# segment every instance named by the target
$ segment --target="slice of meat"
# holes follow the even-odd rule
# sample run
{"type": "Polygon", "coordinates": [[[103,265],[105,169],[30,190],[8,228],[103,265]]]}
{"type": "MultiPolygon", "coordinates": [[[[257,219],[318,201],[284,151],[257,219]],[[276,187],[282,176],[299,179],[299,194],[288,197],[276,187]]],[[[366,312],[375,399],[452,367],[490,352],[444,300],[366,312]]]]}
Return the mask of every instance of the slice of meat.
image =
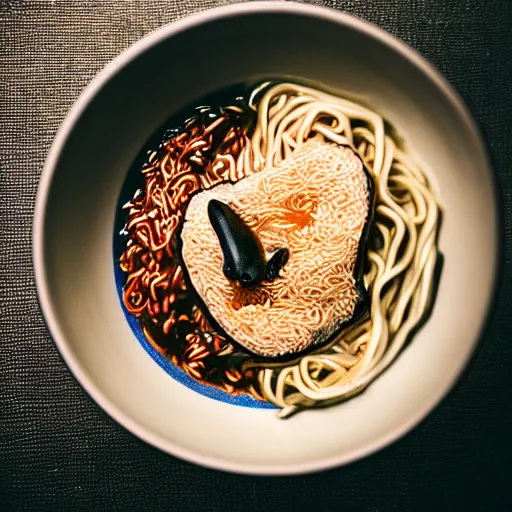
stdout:
{"type": "Polygon", "coordinates": [[[182,256],[192,284],[221,328],[235,341],[252,352],[265,357],[274,357],[300,351],[312,345],[324,342],[354,315],[355,308],[362,298],[355,278],[362,234],[369,217],[371,192],[369,178],[359,157],[349,148],[318,141],[309,141],[276,167],[262,170],[234,184],[223,184],[195,195],[188,207],[181,235],[182,256]],[[208,218],[208,203],[212,198],[229,205],[257,235],[269,257],[276,248],[288,248],[289,257],[278,278],[271,282],[264,281],[253,288],[242,288],[239,283],[228,280],[223,273],[223,257],[219,242],[208,218]]]}

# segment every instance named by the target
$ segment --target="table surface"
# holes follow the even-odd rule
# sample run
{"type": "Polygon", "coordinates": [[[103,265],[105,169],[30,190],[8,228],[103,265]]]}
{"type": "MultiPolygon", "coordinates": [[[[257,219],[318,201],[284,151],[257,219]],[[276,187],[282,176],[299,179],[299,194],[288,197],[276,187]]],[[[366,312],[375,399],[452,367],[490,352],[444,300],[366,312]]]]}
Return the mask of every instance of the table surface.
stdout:
{"type": "Polygon", "coordinates": [[[436,65],[461,93],[482,128],[500,181],[504,215],[504,260],[499,298],[477,355],[456,388],[424,422],[400,441],[373,456],[349,466],[313,475],[284,478],[265,478],[225,474],[185,463],[144,444],[117,424],[93,403],[68,371],[51,340],[38,307],[31,265],[31,227],[35,194],[44,158],[57,128],[82,89],[109,60],[150,31],[187,14],[222,3],[208,0],[0,0],[0,503],[4,510],[157,509],[188,510],[296,510],[299,505],[312,510],[512,510],[512,320],[509,313],[512,306],[512,58],[512,0],[335,0],[316,3],[343,9],[373,22],[407,42],[436,65]]]}

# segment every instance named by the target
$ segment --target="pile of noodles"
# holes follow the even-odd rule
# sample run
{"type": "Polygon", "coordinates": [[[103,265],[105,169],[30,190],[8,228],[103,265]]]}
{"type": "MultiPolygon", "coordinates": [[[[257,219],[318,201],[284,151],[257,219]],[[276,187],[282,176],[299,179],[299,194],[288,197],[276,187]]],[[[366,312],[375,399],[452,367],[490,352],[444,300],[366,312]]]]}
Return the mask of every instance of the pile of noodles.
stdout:
{"type": "Polygon", "coordinates": [[[254,90],[248,105],[256,112],[257,122],[252,134],[245,131],[237,120],[242,111],[236,106],[229,107],[221,117],[207,125],[201,121],[192,121],[185,132],[167,141],[163,155],[152,153],[143,171],[146,182],[145,193],[138,191],[127,205],[129,220],[125,230],[131,235],[119,265],[128,275],[122,299],[128,311],[143,321],[145,334],[155,347],[197,380],[217,385],[230,393],[243,392],[268,400],[280,408],[279,417],[285,417],[300,409],[342,401],[362,391],[389,366],[427,314],[430,305],[438,252],[436,244],[440,218],[439,206],[428,180],[417,166],[397,145],[385,128],[383,119],[374,112],[353,102],[296,84],[284,83],[272,86],[265,84],[254,90]],[[356,322],[341,330],[325,345],[291,362],[280,363],[251,360],[248,355],[234,359],[232,344],[214,331],[196,304],[185,308],[188,291],[181,266],[172,243],[183,219],[183,213],[193,195],[227,181],[236,182],[262,170],[272,168],[289,158],[310,139],[352,147],[360,155],[373,178],[375,211],[364,256],[365,263],[364,284],[370,296],[369,311],[356,322]],[[184,347],[161,347],[150,337],[150,326],[169,338],[170,345],[183,336],[184,347]],[[212,375],[217,375],[217,384],[212,382],[212,375]]]}
{"type": "Polygon", "coordinates": [[[375,209],[366,256],[368,266],[363,279],[370,296],[369,312],[355,324],[341,330],[329,344],[298,360],[287,364],[251,362],[245,364],[257,369],[261,390],[266,399],[281,408],[280,417],[285,417],[301,408],[328,404],[349,398],[365,389],[396,357],[413,331],[424,318],[430,303],[435,268],[438,254],[436,243],[440,217],[439,205],[426,177],[385,131],[383,119],[374,112],[353,102],[296,84],[284,83],[272,87],[264,86],[253,92],[249,105],[257,111],[257,122],[254,133],[233,165],[238,175],[243,176],[275,165],[292,155],[295,150],[311,138],[350,146],[360,155],[372,175],[375,186],[375,209]]]}
{"type": "Polygon", "coordinates": [[[233,345],[210,325],[187,282],[176,242],[185,210],[192,196],[227,180],[239,180],[245,176],[235,173],[234,164],[247,140],[246,112],[236,105],[225,108],[199,107],[184,125],[166,132],[159,147],[151,152],[141,170],[145,183],[123,207],[127,214],[127,220],[121,234],[127,238],[125,249],[119,260],[120,269],[127,274],[122,297],[126,310],[136,317],[147,341],[153,348],[197,381],[219,388],[230,394],[245,393],[263,401],[254,369],[241,370],[241,363],[250,357],[237,351],[233,345]]]}

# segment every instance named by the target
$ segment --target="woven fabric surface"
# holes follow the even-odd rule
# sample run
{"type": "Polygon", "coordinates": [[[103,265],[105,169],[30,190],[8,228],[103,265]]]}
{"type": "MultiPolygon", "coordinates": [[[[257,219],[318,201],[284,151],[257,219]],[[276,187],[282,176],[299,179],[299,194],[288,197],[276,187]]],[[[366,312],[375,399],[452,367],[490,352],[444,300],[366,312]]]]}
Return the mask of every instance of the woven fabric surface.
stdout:
{"type": "Polygon", "coordinates": [[[42,165],[57,128],[85,85],[107,62],[150,31],[190,13],[222,3],[209,0],[0,0],[0,510],[177,510],[181,511],[260,510],[383,511],[388,510],[512,510],[512,318],[512,114],[512,0],[335,0],[316,3],[338,8],[373,22],[407,42],[434,63],[459,90],[482,128],[500,181],[504,215],[504,260],[499,299],[478,353],[456,388],[424,422],[399,442],[373,456],[349,466],[313,475],[285,478],[262,478],[225,474],[185,463],[144,444],[103,413],[73,378],[53,345],[38,307],[31,263],[31,230],[34,200],[42,165]]]}

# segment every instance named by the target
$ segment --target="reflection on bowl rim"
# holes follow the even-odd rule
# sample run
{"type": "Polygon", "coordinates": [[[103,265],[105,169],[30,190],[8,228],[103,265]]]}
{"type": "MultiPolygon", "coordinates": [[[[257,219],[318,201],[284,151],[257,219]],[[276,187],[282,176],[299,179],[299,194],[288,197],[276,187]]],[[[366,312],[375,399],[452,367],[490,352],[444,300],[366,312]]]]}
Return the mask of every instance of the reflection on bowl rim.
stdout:
{"type": "MultiPolygon", "coordinates": [[[[314,462],[268,466],[263,470],[250,464],[220,462],[213,457],[204,456],[182,448],[143,427],[107,399],[91,380],[69,348],[60,326],[48,287],[44,251],[45,242],[44,228],[47,200],[54,172],[68,137],[75,125],[101,88],[119,71],[138,56],[161,41],[187,30],[218,19],[250,14],[277,13],[301,15],[328,21],[357,31],[391,49],[418,68],[447,98],[467,127],[471,138],[487,160],[488,168],[492,169],[488,155],[479,130],[470,112],[456,91],[438,71],[412,48],[377,26],[354,16],[328,8],[292,2],[273,2],[257,1],[244,4],[231,4],[196,13],[160,28],[138,41],[106,65],[88,85],[74,104],[59,128],[44,165],[37,192],[33,228],[33,261],[36,285],[42,311],[52,337],[62,357],[77,380],[98,405],[120,424],[146,442],[170,454],[187,461],[211,468],[239,473],[277,475],[311,473],[350,463],[376,452],[400,438],[417,425],[450,391],[462,372],[457,371],[448,378],[444,391],[433,396],[406,422],[360,449],[314,462]]],[[[502,260],[501,237],[498,236],[492,301],[496,296],[496,289],[502,260]]],[[[492,178],[495,199],[495,216],[499,232],[501,227],[500,202],[496,184],[496,177],[494,172],[492,178]]],[[[466,367],[478,344],[476,342],[462,368],[466,367]]],[[[483,319],[482,326],[487,324],[492,307],[488,307],[487,316],[483,319]]]]}

